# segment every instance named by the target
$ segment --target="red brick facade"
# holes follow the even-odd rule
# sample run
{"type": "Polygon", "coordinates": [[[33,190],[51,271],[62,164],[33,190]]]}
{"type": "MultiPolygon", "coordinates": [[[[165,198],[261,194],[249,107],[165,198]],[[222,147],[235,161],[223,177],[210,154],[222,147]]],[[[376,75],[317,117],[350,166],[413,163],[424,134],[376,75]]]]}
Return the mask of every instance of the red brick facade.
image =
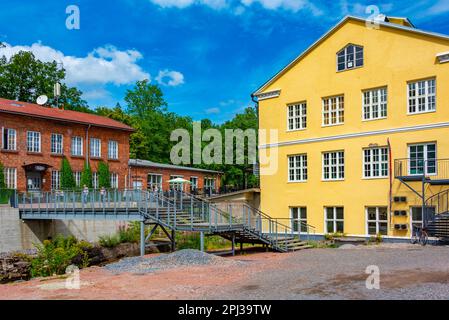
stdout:
{"type": "Polygon", "coordinates": [[[89,161],[93,172],[97,171],[98,164],[101,160],[109,164],[110,172],[118,175],[118,188],[125,188],[128,170],[129,150],[129,138],[131,131],[72,122],[44,119],[31,116],[9,114],[0,112],[0,129],[14,129],[16,133],[16,151],[0,150],[0,161],[5,168],[15,168],[17,175],[17,190],[22,191],[27,190],[29,179],[30,171],[36,164],[40,165],[39,171],[45,165],[45,170],[40,173],[42,186],[41,190],[47,191],[51,189],[52,171],[59,171],[61,167],[61,162],[64,155],[68,159],[74,172],[81,172],[85,161],[89,161]],[[27,131],[40,132],[41,152],[33,153],[27,151],[27,131]],[[61,134],[63,138],[63,154],[51,154],[51,134],[61,134]],[[90,138],[97,138],[101,140],[101,158],[90,158],[90,138]],[[72,156],[72,137],[82,137],[83,143],[83,156],[72,156]],[[116,141],[118,145],[118,160],[108,159],[108,144],[110,140],[116,141]],[[26,171],[25,166],[29,166],[26,171]]]}

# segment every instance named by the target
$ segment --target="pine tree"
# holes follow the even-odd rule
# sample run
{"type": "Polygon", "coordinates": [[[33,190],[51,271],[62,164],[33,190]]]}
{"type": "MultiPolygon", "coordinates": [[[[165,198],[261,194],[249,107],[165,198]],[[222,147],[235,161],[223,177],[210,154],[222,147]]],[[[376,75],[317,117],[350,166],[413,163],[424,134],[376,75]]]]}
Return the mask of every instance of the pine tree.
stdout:
{"type": "Polygon", "coordinates": [[[80,185],[83,189],[84,186],[86,186],[91,189],[93,187],[92,180],[92,172],[89,163],[85,163],[84,166],[81,176],[81,181],[80,185]]]}
{"type": "Polygon", "coordinates": [[[76,188],[76,184],[71,166],[67,158],[64,157],[62,160],[61,167],[61,189],[66,190],[72,190],[76,188]]]}
{"type": "Polygon", "coordinates": [[[98,168],[99,182],[99,186],[100,188],[103,187],[107,189],[108,189],[111,187],[110,180],[110,173],[108,164],[102,161],[102,162],[99,163],[98,168]]]}

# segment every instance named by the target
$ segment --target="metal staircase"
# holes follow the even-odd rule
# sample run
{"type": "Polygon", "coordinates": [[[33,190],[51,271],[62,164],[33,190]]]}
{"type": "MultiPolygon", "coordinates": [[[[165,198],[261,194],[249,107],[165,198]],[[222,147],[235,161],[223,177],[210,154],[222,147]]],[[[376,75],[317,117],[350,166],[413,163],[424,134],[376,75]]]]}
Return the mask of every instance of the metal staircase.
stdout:
{"type": "Polygon", "coordinates": [[[447,241],[449,240],[449,190],[445,190],[430,197],[426,201],[426,210],[423,218],[425,226],[429,235],[447,241]]]}
{"type": "MultiPolygon", "coordinates": [[[[185,192],[173,191],[166,195],[138,190],[127,190],[123,191],[113,190],[101,193],[98,189],[87,193],[72,191],[47,192],[36,194],[25,193],[16,195],[15,203],[19,209],[21,220],[43,220],[48,219],[71,220],[75,219],[94,220],[140,221],[141,225],[141,251],[144,252],[144,247],[159,226],[171,241],[174,249],[176,231],[200,232],[204,234],[215,235],[231,240],[234,248],[235,243],[241,243],[262,244],[278,252],[286,252],[309,248],[308,244],[302,240],[302,235],[297,231],[260,211],[245,204],[227,204],[227,208],[220,208],[207,200],[199,198],[185,192]],[[147,224],[153,226],[149,234],[145,237],[144,229],[147,224]]],[[[314,227],[304,224],[308,232],[314,232],[314,227]]]]}

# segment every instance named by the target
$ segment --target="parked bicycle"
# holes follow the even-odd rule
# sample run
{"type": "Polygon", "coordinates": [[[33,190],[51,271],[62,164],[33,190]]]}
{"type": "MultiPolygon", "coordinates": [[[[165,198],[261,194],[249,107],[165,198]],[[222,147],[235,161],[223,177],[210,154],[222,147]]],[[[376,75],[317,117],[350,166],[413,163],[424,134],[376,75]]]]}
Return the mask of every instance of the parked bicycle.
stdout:
{"type": "Polygon", "coordinates": [[[413,226],[411,239],[411,243],[414,244],[419,243],[423,246],[425,246],[427,244],[428,240],[428,234],[426,228],[421,227],[417,226],[413,226]]]}

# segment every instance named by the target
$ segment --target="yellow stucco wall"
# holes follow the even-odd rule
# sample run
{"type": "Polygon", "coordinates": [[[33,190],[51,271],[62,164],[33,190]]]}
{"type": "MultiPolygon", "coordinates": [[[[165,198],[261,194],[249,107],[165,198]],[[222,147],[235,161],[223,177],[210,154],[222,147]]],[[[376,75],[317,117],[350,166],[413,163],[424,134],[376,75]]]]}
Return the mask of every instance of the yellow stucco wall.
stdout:
{"type": "MultiPolygon", "coordinates": [[[[392,129],[422,125],[449,122],[449,64],[439,64],[436,58],[437,53],[449,51],[449,41],[382,26],[379,30],[367,28],[363,22],[348,20],[329,37],[279,78],[262,91],[282,90],[279,97],[260,101],[259,106],[260,129],[278,129],[279,141],[284,142],[388,129],[392,129]],[[407,81],[436,77],[437,95],[436,112],[413,115],[407,115],[407,81]],[[362,90],[386,86],[388,90],[388,115],[385,120],[362,121],[362,90]],[[343,125],[322,127],[322,97],[343,95],[345,99],[345,120],[343,125]],[[342,72],[336,72],[336,53],[350,43],[364,46],[364,67],[342,72]],[[287,132],[287,104],[307,101],[307,130],[287,132]]],[[[276,174],[261,176],[261,210],[274,217],[289,218],[289,206],[307,206],[308,223],[316,227],[316,233],[324,233],[324,206],[344,206],[344,232],[353,235],[366,235],[366,221],[365,206],[389,206],[389,178],[377,179],[363,179],[363,165],[362,150],[372,144],[385,147],[389,137],[392,148],[392,159],[408,158],[408,143],[437,142],[437,158],[449,158],[449,127],[435,129],[392,133],[309,143],[300,143],[278,147],[278,169],[276,174]],[[322,181],[322,152],[345,150],[345,180],[332,182],[322,181]],[[288,183],[288,155],[308,154],[308,182],[288,183]]],[[[393,210],[408,210],[412,206],[421,204],[417,196],[402,185],[398,180],[394,180],[393,196],[407,196],[407,203],[393,205],[393,210]]],[[[405,217],[393,217],[389,230],[390,236],[408,236],[408,231],[394,231],[393,224],[409,223],[409,215],[405,217]]],[[[443,187],[431,187],[426,191],[428,195],[439,191],[443,187]]]]}

